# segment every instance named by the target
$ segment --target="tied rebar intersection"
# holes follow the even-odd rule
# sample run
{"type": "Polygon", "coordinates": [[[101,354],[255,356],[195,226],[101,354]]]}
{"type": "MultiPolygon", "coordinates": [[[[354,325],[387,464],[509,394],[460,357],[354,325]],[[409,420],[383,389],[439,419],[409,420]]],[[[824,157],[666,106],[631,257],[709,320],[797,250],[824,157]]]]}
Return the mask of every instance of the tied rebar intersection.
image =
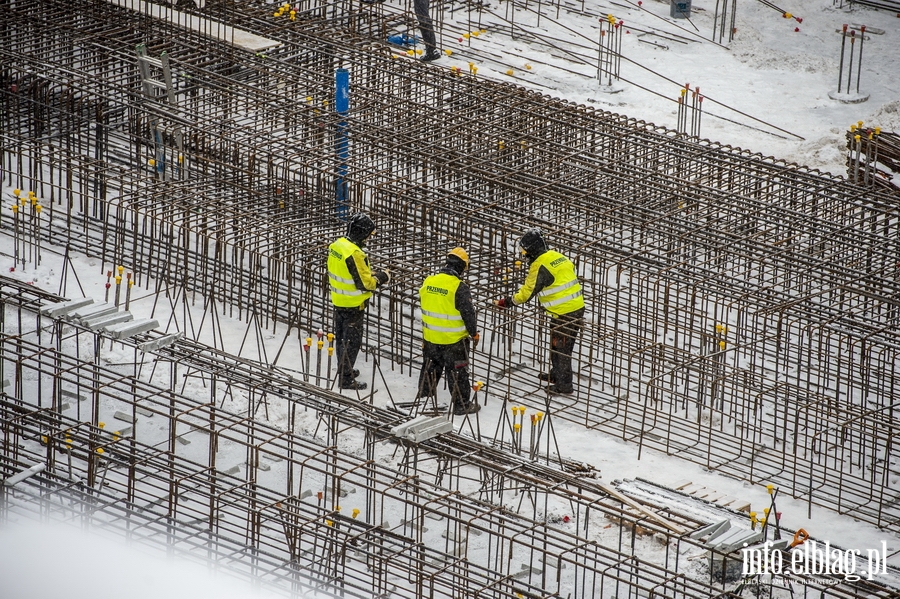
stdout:
{"type": "MultiPolygon", "coordinates": [[[[190,295],[266,329],[289,322],[302,338],[330,322],[324,255],[329,242],[344,231],[335,206],[335,181],[342,175],[351,207],[371,213],[379,229],[369,248],[373,262],[391,268],[393,284],[371,302],[365,343],[370,357],[415,375],[420,355],[415,291],[451,247],[464,245],[472,259],[470,280],[484,334],[478,359],[489,398],[544,408],[548,413],[749,481],[778,484],[782,492],[892,530],[898,530],[896,411],[900,288],[897,263],[900,219],[895,196],[743,150],[679,137],[677,132],[470,75],[429,68],[400,57],[365,33],[384,24],[379,6],[357,13],[351,25],[314,2],[293,21],[273,18],[270,5],[222,3],[194,16],[201,20],[154,18],[106,2],[12,3],[0,18],[2,179],[39,199],[0,213],[0,227],[15,239],[18,269],[37,263],[41,246],[69,247],[135,273],[135,284],[158,294],[190,295]],[[500,313],[489,302],[516,289],[526,271],[514,255],[515,240],[530,227],[541,227],[556,247],[576,260],[588,303],[588,325],[575,351],[580,373],[574,397],[548,396],[535,376],[547,362],[547,326],[534,308],[500,313]],[[167,56],[176,103],[146,97],[136,49],[143,44],[150,57],[167,56]],[[347,115],[334,111],[334,72],[347,67],[354,90],[347,115]],[[337,155],[339,123],[346,123],[350,149],[346,162],[337,155]]],[[[30,364],[61,392],[64,375],[43,362],[42,343],[25,347],[18,332],[5,329],[3,369],[15,390],[2,422],[32,444],[46,431],[57,445],[43,446],[51,465],[70,456],[97,488],[95,459],[103,407],[90,364],[72,364],[97,410],[66,417],[60,403],[28,405],[29,380],[12,366],[30,364]],[[67,429],[85,428],[81,453],[63,455],[67,429]]],[[[337,457],[321,461],[323,500],[314,514],[294,498],[320,485],[289,488],[268,503],[291,546],[303,553],[301,530],[317,543],[335,543],[334,501],[342,470],[357,468],[337,457]]],[[[167,489],[147,497],[167,504],[167,517],[177,516],[180,415],[196,406],[170,407],[155,409],[171,426],[170,461],[154,473],[167,489]]],[[[590,567],[597,576],[612,567],[618,584],[654,587],[673,575],[626,557],[603,557],[590,567]],[[624,582],[623,568],[653,582],[624,582]]],[[[197,491],[208,531],[221,519],[214,452],[207,448],[206,464],[190,473],[210,489],[197,491]]],[[[254,476],[241,481],[248,539],[263,539],[254,476]]],[[[136,391],[140,377],[131,372],[124,401],[136,409],[159,391],[136,391]]],[[[236,443],[249,452],[260,443],[242,419],[236,443]]],[[[422,559],[411,562],[405,576],[439,580],[422,559]]],[[[197,408],[206,414],[196,424],[213,439],[216,410],[197,408]]],[[[248,386],[249,418],[259,414],[259,389],[248,386]]],[[[322,418],[329,431],[368,428],[322,418]]],[[[27,462],[12,450],[4,476],[27,462]]],[[[173,369],[190,366],[187,353],[169,359],[173,369]]],[[[135,473],[121,479],[126,496],[139,478],[135,473]]],[[[685,588],[682,596],[705,596],[709,588],[685,588]]],[[[368,480],[357,485],[368,494],[382,488],[368,480]]],[[[145,463],[133,452],[116,464],[145,463]]],[[[378,504],[367,500],[360,509],[373,515],[378,504]]],[[[415,452],[403,462],[416,473],[415,452]]],[[[430,500],[416,496],[404,510],[430,500]]],[[[487,584],[466,574],[466,584],[487,584]]],[[[381,553],[368,562],[389,563],[381,553]]]]}

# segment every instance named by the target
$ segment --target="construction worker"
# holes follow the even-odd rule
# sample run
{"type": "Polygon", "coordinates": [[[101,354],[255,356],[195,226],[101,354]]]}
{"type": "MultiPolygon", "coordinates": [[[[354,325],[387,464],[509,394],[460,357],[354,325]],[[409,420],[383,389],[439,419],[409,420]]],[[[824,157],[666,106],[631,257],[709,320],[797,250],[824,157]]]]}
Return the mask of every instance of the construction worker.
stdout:
{"type": "Polygon", "coordinates": [[[541,373],[539,378],[550,383],[549,389],[550,393],[569,394],[573,393],[573,378],[571,360],[575,342],[584,326],[585,306],[581,286],[578,280],[573,263],[564,255],[548,248],[540,229],[532,229],[525,233],[519,242],[520,247],[530,265],[526,280],[514,296],[500,299],[495,305],[502,308],[524,304],[536,295],[541,305],[551,317],[551,367],[549,373],[541,373]]]}
{"type": "Polygon", "coordinates": [[[468,350],[470,337],[476,345],[479,338],[475,311],[468,285],[460,279],[468,267],[469,259],[465,250],[458,246],[448,253],[445,266],[437,273],[425,279],[419,291],[423,324],[424,347],[423,352],[423,364],[419,379],[419,397],[435,397],[442,372],[446,372],[448,385],[451,393],[453,415],[476,413],[481,405],[470,400],[470,387],[468,373],[468,350]]]}
{"type": "Polygon", "coordinates": [[[349,218],[346,237],[340,237],[330,245],[327,265],[331,291],[330,295],[334,310],[335,349],[338,359],[338,382],[341,389],[364,390],[367,384],[356,380],[359,372],[354,365],[362,343],[364,314],[367,302],[376,288],[389,282],[390,276],[387,270],[372,270],[364,249],[365,240],[375,231],[375,224],[369,216],[363,213],[356,213],[349,218]]]}

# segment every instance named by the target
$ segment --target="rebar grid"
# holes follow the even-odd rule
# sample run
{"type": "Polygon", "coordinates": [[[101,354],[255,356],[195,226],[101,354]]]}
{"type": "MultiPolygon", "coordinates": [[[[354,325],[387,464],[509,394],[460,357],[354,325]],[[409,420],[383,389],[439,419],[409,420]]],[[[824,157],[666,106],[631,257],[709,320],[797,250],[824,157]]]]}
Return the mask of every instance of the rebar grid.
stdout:
{"type": "MultiPolygon", "coordinates": [[[[672,533],[641,514],[631,513],[590,479],[567,474],[456,435],[445,435],[419,445],[408,445],[386,433],[399,415],[301,382],[276,370],[186,340],[156,352],[154,363],[170,370],[168,387],[156,386],[128,372],[140,363],[137,347],[151,335],[127,342],[137,358],[131,367],[99,366],[100,354],[89,350],[79,357],[71,347],[99,348],[106,340],[82,327],[38,315],[39,306],[57,298],[4,276],[0,293],[5,326],[0,339],[0,373],[11,381],[1,401],[4,476],[38,461],[47,465],[36,490],[4,487],[3,509],[23,514],[39,506],[45,518],[127,528],[132,536],[170,545],[285,589],[286,582],[295,590],[318,588],[348,596],[391,593],[398,596],[587,597],[653,592],[662,597],[733,596],[684,572],[686,555],[702,548],[696,540],[672,533]],[[285,430],[256,421],[251,414],[262,401],[268,406],[284,400],[289,416],[285,430]],[[419,471],[394,470],[384,465],[380,453],[389,452],[385,439],[414,454],[419,471]],[[595,542],[597,513],[618,525],[618,549],[595,542]],[[206,397],[178,392],[180,374],[202,372],[206,397]],[[666,545],[664,565],[635,557],[648,543],[666,545]],[[547,517],[547,507],[563,505],[573,517],[571,525],[547,517]],[[246,414],[217,407],[239,395],[246,399],[246,414]],[[301,413],[308,409],[323,426],[310,435],[301,413]],[[241,476],[228,466],[237,459],[246,465],[241,476]],[[530,500],[517,508],[510,507],[520,493],[530,500]],[[130,424],[129,430],[114,430],[115,420],[130,424]]],[[[870,582],[827,584],[808,582],[823,597],[887,597],[894,591],[870,582]]],[[[693,530],[699,523],[672,510],[665,518],[693,530]]]]}
{"type": "MultiPolygon", "coordinates": [[[[99,3],[81,2],[78,20],[62,21],[54,10],[28,11],[35,4],[16,2],[1,24],[4,73],[2,149],[4,178],[51,201],[40,236],[130,267],[148,284],[185,287],[236,308],[239,315],[283,320],[312,331],[328,322],[323,249],[342,230],[329,205],[338,163],[334,152],[333,69],[348,66],[354,91],[350,116],[350,193],[355,206],[371,211],[380,229],[370,248],[374,263],[390,266],[396,283],[370,309],[367,346],[411,368],[418,357],[414,291],[450,246],[464,244],[474,259],[469,279],[480,303],[513,290],[524,273],[511,256],[514,242],[525,228],[542,225],[556,246],[576,258],[588,300],[591,321],[578,350],[583,380],[573,401],[547,398],[531,380],[545,358],[542,333],[531,311],[510,315],[481,310],[487,354],[478,357],[495,394],[559,408],[557,414],[749,480],[781,484],[797,497],[897,529],[897,496],[889,481],[897,460],[895,419],[898,337],[898,209],[892,199],[808,169],[710,142],[689,142],[662,128],[485,80],[422,67],[336,29],[274,25],[263,8],[235,7],[241,25],[283,44],[258,56],[169,24],[163,35],[152,22],[99,3]],[[178,108],[142,101],[133,47],[147,41],[152,53],[167,52],[178,74],[178,108]],[[163,182],[149,166],[151,117],[161,120],[164,132],[180,125],[187,140],[181,161],[167,143],[170,171],[163,182]]],[[[5,212],[1,226],[14,228],[5,212]]]]}

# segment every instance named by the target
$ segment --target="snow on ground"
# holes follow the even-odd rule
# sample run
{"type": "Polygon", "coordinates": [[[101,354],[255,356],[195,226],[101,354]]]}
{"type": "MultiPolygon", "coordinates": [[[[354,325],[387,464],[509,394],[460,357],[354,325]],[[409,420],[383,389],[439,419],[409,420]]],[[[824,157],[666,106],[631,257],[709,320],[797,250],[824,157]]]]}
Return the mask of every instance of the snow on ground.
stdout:
{"type": "MultiPolygon", "coordinates": [[[[622,81],[612,87],[613,92],[596,82],[596,64],[577,64],[559,57],[573,51],[597,59],[575,45],[592,45],[599,35],[597,19],[561,10],[558,20],[546,4],[539,27],[533,14],[518,12],[515,24],[543,34],[545,43],[510,38],[491,25],[501,22],[505,5],[494,4],[484,19],[485,35],[461,37],[471,27],[447,17],[442,46],[454,53],[435,64],[467,70],[469,61],[478,61],[478,76],[512,80],[549,94],[672,128],[676,127],[676,103],[681,83],[699,87],[706,98],[700,136],[838,174],[845,173],[844,134],[850,124],[860,121],[889,130],[900,130],[900,61],[896,61],[900,38],[900,20],[892,13],[864,8],[836,8],[827,0],[783,0],[782,8],[803,20],[788,18],[761,2],[747,1],[737,4],[736,38],[724,48],[710,41],[715,0],[695,0],[691,21],[671,21],[668,2],[612,0],[585,8],[595,15],[611,14],[624,21],[622,81]],[[871,94],[867,103],[842,104],[829,99],[828,92],[836,91],[841,37],[836,31],[844,24],[864,24],[884,31],[867,39],[859,91],[871,94]]],[[[4,580],[4,598],[64,595],[75,599],[97,595],[99,589],[132,597],[247,596],[246,590],[171,564],[164,564],[114,545],[61,532],[10,527],[0,530],[0,579],[4,580]]],[[[754,510],[769,505],[766,489],[706,471],[699,466],[646,449],[638,461],[635,445],[557,419],[554,425],[561,452],[567,458],[587,462],[599,469],[605,482],[641,477],[669,487],[686,480],[750,502],[754,510]]],[[[791,530],[803,527],[816,538],[839,541],[845,548],[878,548],[884,540],[890,552],[900,551],[900,539],[845,515],[814,507],[809,518],[806,503],[781,495],[777,506],[784,513],[782,525],[791,530]]],[[[106,278],[99,260],[80,256],[72,259],[87,296],[102,300],[106,278]]],[[[64,269],[60,255],[47,253],[40,268],[13,273],[55,292],[64,269]]],[[[238,354],[248,325],[222,316],[225,349],[238,354]]],[[[395,396],[413,395],[415,385],[410,375],[383,369],[395,396]]],[[[479,415],[482,431],[493,431],[500,416],[500,402],[493,396],[479,415]]],[[[136,288],[131,310],[138,316],[150,317],[156,298],[136,288]]],[[[278,365],[299,370],[300,349],[293,333],[278,365]]],[[[263,333],[267,356],[275,357],[285,337],[284,327],[263,333]]],[[[5,272],[12,266],[10,237],[0,237],[0,266],[5,272]]],[[[185,330],[185,322],[162,318],[160,303],[155,316],[171,330],[185,330]]],[[[362,380],[372,381],[371,362],[361,361],[362,380]]],[[[106,362],[126,361],[127,355],[109,351],[106,362]]],[[[375,394],[376,403],[387,405],[387,393],[375,394]]],[[[67,295],[79,295],[70,275],[67,295]]],[[[197,302],[194,321],[199,324],[203,302],[197,302]]],[[[275,406],[271,418],[276,425],[283,417],[275,406]]],[[[211,343],[211,326],[200,337],[211,343]]],[[[895,555],[889,563],[900,567],[900,557],[895,555]]],[[[11,189],[1,190],[6,205],[11,189]]],[[[467,18],[461,11],[454,19],[467,18]]]]}
{"type": "MultiPolygon", "coordinates": [[[[622,488],[638,496],[642,493],[632,482],[638,477],[670,488],[687,481],[750,503],[752,509],[758,512],[769,505],[770,498],[764,486],[750,484],[706,470],[700,466],[647,449],[643,450],[639,460],[637,447],[620,439],[559,419],[553,419],[555,439],[564,458],[590,464],[599,470],[604,483],[624,482],[622,488]]],[[[809,518],[807,504],[783,494],[778,497],[778,509],[783,513],[782,526],[791,531],[804,527],[815,539],[828,540],[847,549],[858,549],[862,555],[885,542],[890,553],[896,553],[900,547],[900,538],[844,515],[814,506],[809,518]]],[[[361,355],[357,365],[361,371],[360,379],[375,385],[374,403],[379,406],[390,406],[390,400],[385,388],[389,386],[395,401],[410,401],[415,395],[415,378],[382,364],[383,379],[373,376],[373,362],[361,355]]],[[[190,331],[183,318],[185,307],[178,301],[173,312],[168,301],[160,301],[144,289],[135,287],[130,308],[136,318],[153,316],[160,321],[164,332],[190,331]]],[[[284,325],[260,332],[266,355],[272,361],[284,345],[277,366],[299,372],[302,352],[296,328],[289,332],[284,325]]],[[[220,313],[223,350],[252,359],[262,358],[256,347],[256,330],[244,323],[220,313]]],[[[87,296],[99,301],[105,296],[106,266],[99,259],[71,254],[71,264],[87,296]]],[[[63,268],[61,255],[45,251],[43,265],[21,269],[9,274],[50,291],[58,291],[63,268]]],[[[706,521],[730,519],[735,527],[749,529],[749,518],[685,496],[674,504],[685,513],[699,515],[706,521]]],[[[481,432],[491,438],[501,417],[501,397],[488,395],[486,405],[479,414],[481,432]]],[[[618,527],[596,515],[591,523],[592,537],[603,544],[617,546],[618,527]]],[[[102,364],[108,367],[129,363],[134,357],[133,350],[117,344],[103,347],[102,364]]],[[[637,540],[638,553],[644,559],[662,561],[667,546],[648,538],[637,540]]],[[[199,340],[213,345],[213,330],[208,326],[197,332],[204,315],[202,300],[188,307],[199,340]]],[[[313,412],[299,412],[296,424],[299,434],[312,435],[319,424],[313,412]]],[[[200,379],[187,378],[183,393],[207,402],[209,392],[200,379]]],[[[342,436],[342,450],[364,456],[363,436],[348,434],[342,436]]],[[[277,426],[287,425],[286,406],[273,402],[269,406],[269,422],[277,426]]],[[[692,555],[681,568],[702,580],[706,561],[692,555]]],[[[283,477],[283,463],[275,463],[260,483],[275,487],[283,477]]],[[[397,467],[399,459],[387,445],[378,449],[377,461],[391,467],[397,467]]],[[[6,273],[11,265],[9,237],[0,239],[0,267],[6,273]]],[[[157,434],[165,441],[166,429],[155,430],[161,423],[148,422],[139,426],[141,438],[157,434]]],[[[233,456],[224,451],[218,456],[222,464],[243,465],[244,453],[236,450],[233,456]]],[[[553,522],[566,517],[566,505],[551,505],[546,516],[553,522]]],[[[238,396],[225,403],[225,409],[244,414],[246,407],[238,396]]],[[[70,269],[66,296],[81,295],[70,269]]],[[[165,387],[168,383],[168,373],[160,368],[153,383],[165,387]]],[[[15,541],[15,532],[0,530],[0,537],[15,541]]],[[[441,403],[449,401],[449,393],[443,389],[438,396],[441,403]]],[[[887,563],[900,568],[900,556],[895,555],[887,563]]],[[[85,339],[85,351],[91,352],[91,340],[85,339]]],[[[316,359],[313,355],[310,370],[316,372],[316,359]]],[[[476,362],[473,374],[476,379],[480,376],[476,362]]],[[[302,337],[315,332],[300,331],[302,337]]],[[[323,375],[327,370],[327,363],[323,360],[323,375]]],[[[517,507],[513,498],[510,508],[517,507]]]]}
{"type": "MultiPolygon", "coordinates": [[[[658,0],[602,0],[584,5],[592,16],[561,10],[557,19],[556,4],[544,4],[539,25],[533,2],[528,11],[515,11],[514,25],[542,36],[540,42],[509,38],[506,32],[499,32],[507,16],[505,3],[491,3],[482,19],[483,34],[463,37],[469,28],[462,10],[444,22],[443,48],[453,53],[435,64],[469,71],[468,61],[475,61],[478,76],[509,80],[572,101],[675,129],[678,98],[682,84],[698,87],[705,98],[699,136],[840,175],[845,174],[846,132],[857,121],[888,131],[900,131],[900,61],[896,61],[900,38],[900,20],[891,12],[849,5],[839,8],[829,0],[781,0],[778,4],[791,18],[759,1],[747,0],[737,3],[735,40],[721,44],[711,41],[716,0],[694,0],[691,19],[669,19],[669,3],[658,0]],[[843,25],[862,25],[881,33],[865,35],[859,93],[871,95],[867,102],[846,105],[829,98],[829,92],[837,92],[841,45],[841,30],[843,25]],[[608,16],[623,21],[621,79],[608,94],[596,79],[597,44],[600,24],[593,15],[608,16]],[[576,54],[588,64],[577,64],[576,54]]],[[[847,42],[842,89],[846,91],[851,47],[847,42]]],[[[859,42],[854,47],[852,90],[856,90],[859,42]]],[[[582,3],[563,3],[563,7],[580,8],[582,3]]]]}
{"type": "Polygon", "coordinates": [[[206,566],[182,560],[170,560],[159,552],[133,544],[127,544],[124,539],[96,531],[88,532],[72,527],[48,526],[30,521],[0,528],[0,580],[2,584],[0,595],[5,599],[33,599],[59,597],[71,599],[89,599],[95,597],[126,597],[130,599],[237,599],[242,598],[263,599],[276,596],[247,582],[214,575],[206,566]]]}

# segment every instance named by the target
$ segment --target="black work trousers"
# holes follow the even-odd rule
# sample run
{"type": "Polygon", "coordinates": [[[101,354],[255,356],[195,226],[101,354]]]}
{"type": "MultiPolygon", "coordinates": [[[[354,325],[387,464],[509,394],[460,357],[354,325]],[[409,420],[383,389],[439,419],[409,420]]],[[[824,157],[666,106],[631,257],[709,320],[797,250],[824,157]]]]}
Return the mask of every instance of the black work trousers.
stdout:
{"type": "Polygon", "coordinates": [[[334,321],[335,351],[338,367],[338,385],[343,386],[348,385],[354,381],[353,375],[354,365],[362,344],[365,311],[364,307],[354,308],[334,307],[334,321]]]}
{"type": "Polygon", "coordinates": [[[414,9],[418,22],[423,41],[427,51],[431,53],[436,52],[436,38],[429,12],[429,0],[413,0],[414,9]]]}
{"type": "Polygon", "coordinates": [[[441,377],[442,373],[446,373],[447,383],[450,390],[453,404],[452,409],[465,410],[470,406],[470,400],[471,390],[468,372],[468,338],[449,345],[440,345],[424,341],[423,364],[418,383],[419,397],[436,397],[438,383],[441,377]]]}
{"type": "Polygon", "coordinates": [[[550,335],[551,347],[550,360],[551,364],[550,379],[560,392],[571,392],[573,388],[572,355],[575,343],[584,326],[584,308],[551,318],[551,328],[550,335]]]}

